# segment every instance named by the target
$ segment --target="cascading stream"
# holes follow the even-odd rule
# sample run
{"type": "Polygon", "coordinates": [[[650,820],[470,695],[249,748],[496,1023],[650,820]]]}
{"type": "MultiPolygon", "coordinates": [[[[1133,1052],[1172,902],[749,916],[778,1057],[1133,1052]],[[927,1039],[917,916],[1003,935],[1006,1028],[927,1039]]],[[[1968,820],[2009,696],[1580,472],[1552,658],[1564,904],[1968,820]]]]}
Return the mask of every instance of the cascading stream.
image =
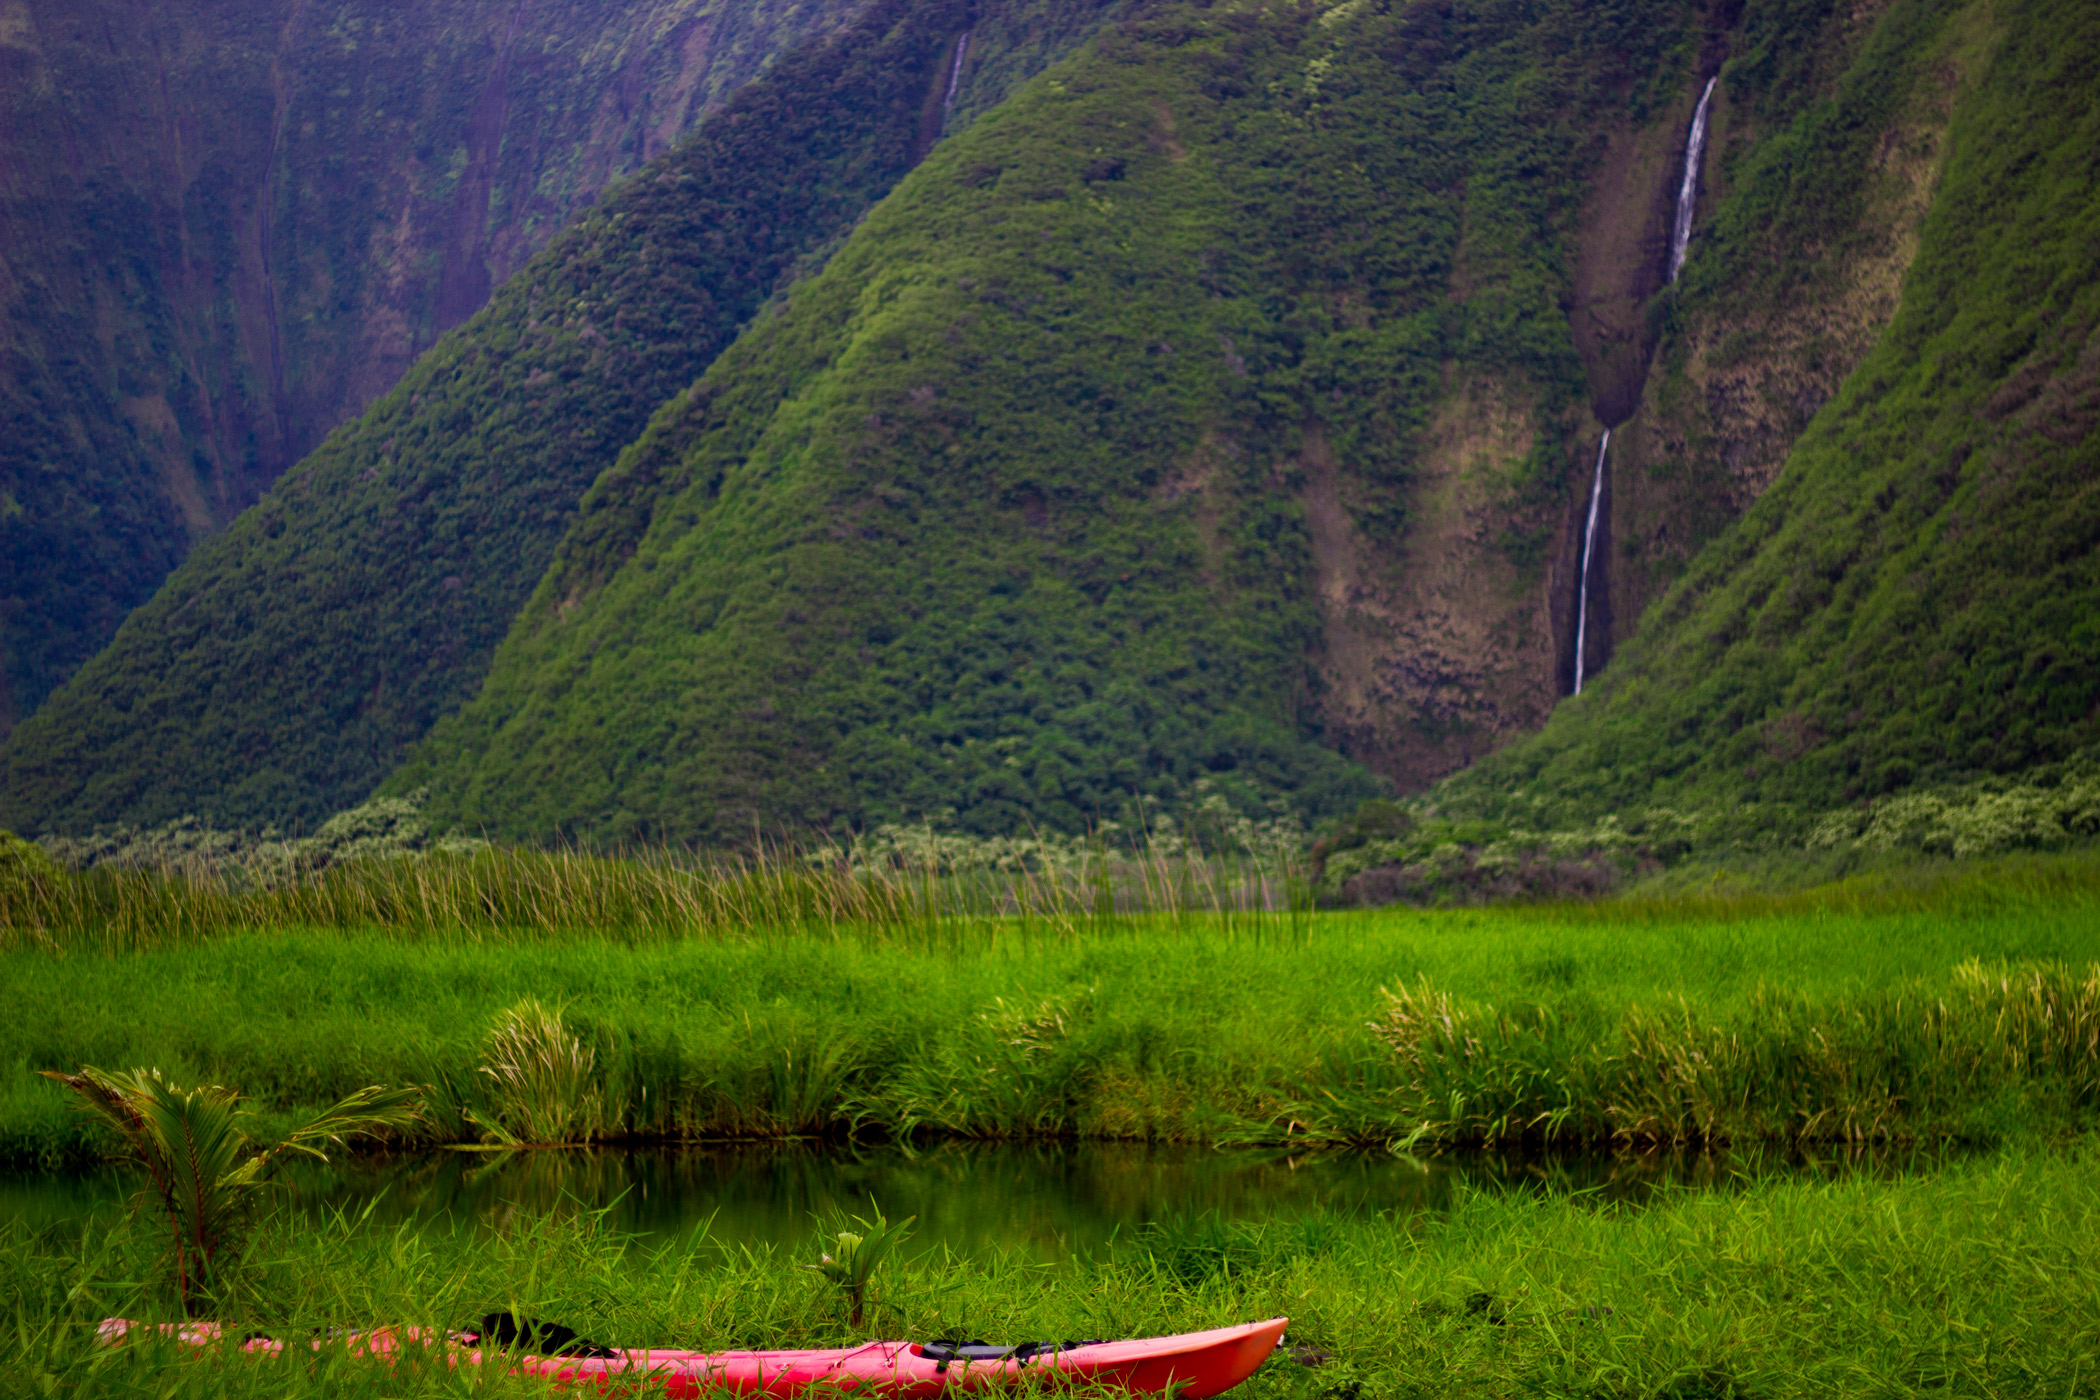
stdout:
{"type": "Polygon", "coordinates": [[[963,63],[969,37],[969,30],[963,30],[958,38],[944,102],[944,111],[952,111],[958,90],[960,74],[963,63]]]}
{"type": "MultiPolygon", "coordinates": [[[[1696,106],[1686,144],[1684,166],[1675,208],[1668,267],[1668,282],[1675,282],[1686,258],[1696,204],[1703,150],[1708,131],[1711,100],[1718,82],[1718,75],[1709,79],[1696,106]]],[[[1608,427],[1599,445],[1584,532],[1579,576],[1577,628],[1572,693],[1579,694],[1586,678],[1587,624],[1595,539],[1611,433],[1608,427]]]]}
{"type": "Polygon", "coordinates": [[[1611,431],[1606,429],[1598,451],[1594,473],[1592,494],[1588,509],[1581,558],[1578,595],[1578,622],[1575,651],[1573,694],[1580,694],[1585,677],[1586,635],[1590,579],[1598,514],[1611,431]]]}
{"type": "Polygon", "coordinates": [[[1684,168],[1675,208],[1667,281],[1675,283],[1686,257],[1696,203],[1698,183],[1704,146],[1708,130],[1710,102],[1718,81],[1717,76],[1709,79],[1695,110],[1687,142],[1684,168]]]}

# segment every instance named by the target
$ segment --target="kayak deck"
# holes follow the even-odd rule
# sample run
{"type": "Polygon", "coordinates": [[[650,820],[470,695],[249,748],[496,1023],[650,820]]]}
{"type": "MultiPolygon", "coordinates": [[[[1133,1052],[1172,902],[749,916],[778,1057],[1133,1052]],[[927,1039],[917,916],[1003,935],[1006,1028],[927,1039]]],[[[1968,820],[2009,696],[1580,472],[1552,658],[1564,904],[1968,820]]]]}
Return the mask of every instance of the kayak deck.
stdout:
{"type": "MultiPolygon", "coordinates": [[[[660,1385],[666,1397],[690,1397],[725,1391],[744,1396],[795,1396],[814,1390],[863,1390],[902,1400],[956,1390],[977,1391],[1029,1383],[1081,1383],[1137,1394],[1174,1392],[1186,1400],[1206,1400],[1241,1383],[1270,1356],[1288,1323],[1285,1317],[1185,1334],[1031,1350],[1000,1357],[929,1355],[925,1343],[879,1340],[856,1347],[817,1350],[702,1352],[659,1349],[622,1349],[605,1356],[542,1356],[481,1349],[466,1335],[380,1329],[342,1336],[353,1352],[384,1361],[404,1345],[448,1345],[465,1361],[507,1359],[519,1369],[569,1386],[660,1385]]],[[[217,1324],[190,1324],[153,1329],[196,1347],[215,1345],[223,1335],[217,1324]]],[[[140,1325],[112,1318],[99,1329],[105,1341],[118,1342],[140,1325]]],[[[257,1336],[241,1344],[244,1351],[278,1353],[285,1343],[257,1336]]]]}

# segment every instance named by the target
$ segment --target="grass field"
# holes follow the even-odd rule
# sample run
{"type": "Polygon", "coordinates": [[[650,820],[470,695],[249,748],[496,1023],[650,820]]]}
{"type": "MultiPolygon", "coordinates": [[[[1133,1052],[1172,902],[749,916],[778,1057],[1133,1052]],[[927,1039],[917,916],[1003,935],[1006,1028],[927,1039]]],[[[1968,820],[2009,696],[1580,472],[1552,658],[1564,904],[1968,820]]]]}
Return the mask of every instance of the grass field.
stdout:
{"type": "MultiPolygon", "coordinates": [[[[2100,863],[2074,855],[1897,871],[1775,896],[1709,889],[1523,909],[1322,913],[1158,882],[1088,900],[1085,883],[964,899],[940,881],[860,889],[829,876],[706,886],[620,864],[505,862],[501,855],[245,891],[125,874],[86,887],[104,918],[14,926],[0,961],[0,1141],[14,1162],[79,1160],[107,1148],[36,1069],[156,1064],[179,1081],[240,1085],[269,1120],[373,1082],[429,1085],[425,1138],[866,1134],[1052,1135],[1437,1145],[1497,1141],[1579,1148],[1610,1141],[1962,1140],[1995,1148],[1921,1157],[1908,1171],[1747,1179],[1722,1192],[1663,1187],[1633,1202],[1566,1188],[1471,1191],[1438,1210],[1158,1222],[1058,1264],[1028,1253],[908,1253],[879,1273],[864,1328],[812,1264],[817,1246],[686,1235],[661,1246],[614,1235],[601,1218],[560,1200],[455,1224],[272,1213],[206,1310],[242,1331],[386,1322],[454,1326],[499,1306],[559,1320],[612,1344],[818,1346],[872,1333],[1037,1338],[1161,1333],[1286,1312],[1320,1367],[1280,1359],[1250,1382],[1249,1400],[1471,1395],[1658,1397],[2084,1393],[2100,1373],[2100,1142],[2100,863]],[[270,925],[298,899],[309,923],[270,925]]],[[[422,1357],[386,1374],[339,1352],[274,1361],[92,1343],[100,1317],[174,1315],[154,1221],[103,1216],[44,1231],[0,1221],[0,1297],[13,1313],[0,1394],[460,1396],[530,1392],[538,1383],[422,1357]]]]}
{"type": "MultiPolygon", "coordinates": [[[[968,1335],[1007,1339],[1150,1335],[1288,1313],[1292,1342],[1330,1355],[1317,1370],[1275,1359],[1241,1393],[1253,1400],[1360,1394],[1368,1397],[1510,1395],[1612,1397],[2086,1395],[2100,1369],[2100,1182],[2089,1141],[2043,1155],[2012,1151],[1913,1178],[1773,1181],[1726,1194],[1671,1193],[1638,1208],[1567,1196],[1474,1195],[1438,1216],[1319,1218],[1229,1228],[1200,1218],[1161,1225],[1062,1266],[910,1253],[877,1275],[868,1324],[856,1332],[807,1250],[747,1250],[728,1238],[651,1251],[607,1234],[587,1215],[530,1216],[499,1235],[370,1229],[351,1219],[294,1237],[265,1231],[224,1320],[284,1335],[374,1319],[453,1328],[498,1306],[561,1321],[604,1343],[696,1347],[834,1345],[868,1336],[968,1335]]],[[[0,1289],[18,1308],[0,1381],[10,1393],[181,1396],[421,1396],[522,1393],[536,1388],[478,1367],[462,1372],[428,1362],[385,1376],[338,1352],[289,1362],[94,1346],[91,1327],[103,1316],[170,1317],[137,1238],[124,1232],[27,1236],[18,1228],[0,1240],[0,1289]]]]}
{"type": "Polygon", "coordinates": [[[862,1133],[1453,1143],[1956,1137],[1986,1140],[2079,1128],[2100,1098],[2100,864],[2058,856],[1894,875],[1775,897],[1680,892],[1667,898],[1475,911],[1351,913],[1073,910],[1059,919],[969,915],[728,925],[590,919],[446,929],[412,919],[336,928],[240,928],[107,955],[93,937],[24,939],[0,957],[0,1154],[16,1162],[79,1159],[102,1145],[36,1069],[154,1064],[180,1081],[235,1084],[266,1110],[291,1111],[372,1082],[432,1084],[432,1135],[462,1137],[509,1112],[484,1067],[498,1020],[529,997],[554,1010],[589,1066],[569,1088],[568,1136],[684,1137],[862,1133]]]}

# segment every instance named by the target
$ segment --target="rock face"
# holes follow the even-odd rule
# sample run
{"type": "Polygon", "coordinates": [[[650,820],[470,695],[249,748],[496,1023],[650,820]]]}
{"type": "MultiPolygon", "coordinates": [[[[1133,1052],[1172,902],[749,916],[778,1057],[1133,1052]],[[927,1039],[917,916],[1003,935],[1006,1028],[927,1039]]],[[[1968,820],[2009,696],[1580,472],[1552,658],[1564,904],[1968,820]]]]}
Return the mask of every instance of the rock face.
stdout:
{"type": "Polygon", "coordinates": [[[655,156],[784,47],[836,24],[852,7],[844,0],[9,0],[0,6],[0,732],[5,732],[101,643],[197,541],[223,527],[290,465],[391,386],[415,357],[467,316],[613,178],[655,156]]]}
{"type": "MultiPolygon", "coordinates": [[[[2089,616],[2093,295],[2086,185],[2092,54],[2050,38],[2091,28],[2079,0],[1939,4],[1543,0],[1532,8],[1148,6],[1063,62],[1085,25],[1044,26],[1035,0],[877,0],[818,61],[799,48],[642,177],[622,184],[190,563],[0,751],[0,821],[39,831],[195,813],[226,823],[323,816],[371,791],[430,787],[433,819],[508,837],[704,841],[944,814],[981,833],[1118,820],[1137,799],[1341,811],[1377,785],[1442,791],[1528,820],[1548,776],[1585,820],[1701,773],[1687,793],[1718,809],[1741,782],[1806,810],[1901,787],[1932,764],[2005,772],[2087,743],[2094,720],[2089,616]],[[1713,82],[1688,262],[1666,281],[1687,122],[1713,82]],[[1597,507],[1583,698],[1566,706],[1591,479],[1605,427],[1614,429],[1597,507]],[[951,112],[1016,95],[944,142],[951,112]]],[[[424,254],[431,322],[495,245],[444,235],[424,254]]],[[[484,206],[465,138],[446,209],[510,208],[494,174],[484,206]]]]}
{"type": "MultiPolygon", "coordinates": [[[[1720,168],[1726,191],[1687,270],[1640,410],[1627,424],[1613,511],[1627,592],[1650,601],[1609,672],[1536,735],[1445,785],[1438,802],[1450,817],[1574,831],[1637,823],[1661,845],[1850,842],[1883,798],[2057,790],[2100,750],[2100,357],[2100,187],[2091,176],[2092,133],[2100,126],[2100,11],[2076,0],[2027,0],[1922,13],[1896,6],[1856,45],[1838,98],[1789,121],[1748,83],[1731,91],[1720,168]]],[[[1997,830],[2008,845],[2029,841],[2000,811],[1997,830]]]]}
{"type": "Polygon", "coordinates": [[[798,46],[563,231],[468,322],[448,333],[360,418],[340,428],[228,528],[199,546],[107,646],[18,728],[0,752],[7,812],[35,832],[198,815],[221,825],[310,827],[366,794],[439,715],[473,694],[493,648],[540,576],[587,486],[646,424],[651,410],[689,385],[775,292],[808,271],[941,131],[1083,35],[1100,11],[1067,4],[1046,22],[1024,4],[873,0],[841,31],[798,46]],[[954,56],[966,21],[976,34],[958,82],[954,56]]]}

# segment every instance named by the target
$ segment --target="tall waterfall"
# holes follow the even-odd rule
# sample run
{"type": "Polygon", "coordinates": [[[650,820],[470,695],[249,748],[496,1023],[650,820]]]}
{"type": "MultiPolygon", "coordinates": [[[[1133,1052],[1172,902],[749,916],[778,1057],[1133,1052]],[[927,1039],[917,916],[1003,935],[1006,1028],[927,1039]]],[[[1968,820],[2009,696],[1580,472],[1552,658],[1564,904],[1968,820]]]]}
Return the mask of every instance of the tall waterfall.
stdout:
{"type": "Polygon", "coordinates": [[[1587,513],[1580,567],[1578,598],[1578,622],[1575,649],[1573,693],[1579,695],[1585,678],[1586,636],[1590,580],[1598,515],[1611,432],[1606,428],[1596,459],[1592,493],[1587,513]]]}
{"type": "Polygon", "coordinates": [[[963,63],[969,37],[969,30],[964,30],[959,34],[944,102],[944,111],[952,110],[957,94],[960,74],[963,63]]]}
{"type": "Polygon", "coordinates": [[[1704,146],[1708,130],[1710,101],[1718,80],[1717,76],[1709,79],[1695,110],[1687,142],[1683,174],[1676,203],[1668,269],[1668,281],[1675,282],[1686,258],[1696,204],[1698,183],[1704,146]]]}

